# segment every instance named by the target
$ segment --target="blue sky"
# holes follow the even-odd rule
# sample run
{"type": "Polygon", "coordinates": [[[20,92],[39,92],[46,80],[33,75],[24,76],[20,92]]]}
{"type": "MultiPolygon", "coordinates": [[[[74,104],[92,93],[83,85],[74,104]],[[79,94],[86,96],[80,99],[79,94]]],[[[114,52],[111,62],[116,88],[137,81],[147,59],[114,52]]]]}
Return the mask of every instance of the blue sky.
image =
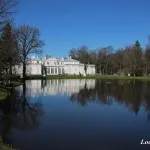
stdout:
{"type": "Polygon", "coordinates": [[[144,47],[148,42],[148,36],[150,33],[150,0],[20,0],[20,3],[17,9],[17,13],[15,16],[15,25],[28,24],[33,25],[39,28],[41,32],[41,39],[45,41],[46,45],[43,49],[46,53],[52,56],[67,56],[70,48],[76,48],[85,45],[92,49],[111,45],[116,49],[129,45],[133,43],[138,39],[144,47]]]}

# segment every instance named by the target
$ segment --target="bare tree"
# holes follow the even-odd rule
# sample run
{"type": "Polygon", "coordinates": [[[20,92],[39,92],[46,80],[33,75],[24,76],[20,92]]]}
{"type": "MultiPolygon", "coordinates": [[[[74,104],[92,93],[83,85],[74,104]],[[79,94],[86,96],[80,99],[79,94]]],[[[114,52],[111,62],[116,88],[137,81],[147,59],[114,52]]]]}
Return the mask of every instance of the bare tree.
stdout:
{"type": "Polygon", "coordinates": [[[104,72],[105,62],[106,55],[104,50],[102,49],[104,48],[99,48],[98,51],[97,58],[98,56],[97,63],[97,69],[98,73],[102,74],[103,76],[104,72]]]}
{"type": "Polygon", "coordinates": [[[108,74],[108,69],[110,62],[110,57],[113,50],[114,49],[110,46],[109,46],[107,47],[106,47],[98,49],[98,63],[97,63],[99,67],[98,66],[99,70],[98,68],[99,72],[99,73],[106,74],[108,74]]]}
{"type": "Polygon", "coordinates": [[[150,72],[150,34],[148,37],[148,45],[146,47],[144,54],[145,70],[145,72],[147,76],[150,72]]]}
{"type": "Polygon", "coordinates": [[[88,65],[86,64],[89,64],[89,52],[88,47],[87,47],[83,45],[82,47],[81,45],[81,47],[77,49],[76,53],[77,57],[77,61],[78,60],[82,63],[84,64],[84,70],[86,75],[87,73],[87,69],[88,65]]]}
{"type": "Polygon", "coordinates": [[[4,24],[2,23],[6,23],[6,22],[12,14],[13,12],[14,14],[14,10],[13,10],[18,3],[18,0],[0,0],[0,25],[4,24]]]}
{"type": "Polygon", "coordinates": [[[44,43],[41,39],[40,41],[40,32],[38,28],[27,25],[23,25],[15,29],[15,33],[16,47],[17,52],[18,56],[19,57],[21,62],[22,62],[23,68],[23,75],[24,79],[26,75],[26,65],[32,53],[33,54],[40,54],[42,52],[40,48],[44,45],[44,43]]]}
{"type": "Polygon", "coordinates": [[[96,50],[93,50],[89,51],[89,63],[94,64],[96,64],[97,60],[97,51],[96,50]]]}
{"type": "Polygon", "coordinates": [[[75,48],[71,48],[69,52],[69,56],[70,56],[74,59],[78,59],[77,56],[77,50],[75,48]]]}

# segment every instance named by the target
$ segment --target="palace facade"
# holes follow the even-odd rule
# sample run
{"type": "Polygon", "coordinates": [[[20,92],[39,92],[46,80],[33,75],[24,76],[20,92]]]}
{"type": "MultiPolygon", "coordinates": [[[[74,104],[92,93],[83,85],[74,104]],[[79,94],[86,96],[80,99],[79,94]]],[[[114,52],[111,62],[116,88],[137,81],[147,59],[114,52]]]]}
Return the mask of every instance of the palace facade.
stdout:
{"type": "MultiPolygon", "coordinates": [[[[40,75],[44,74],[49,75],[59,75],[64,74],[73,75],[77,75],[81,74],[84,75],[85,73],[85,65],[76,60],[72,59],[71,57],[63,58],[50,57],[46,58],[46,57],[42,59],[37,58],[33,57],[35,58],[31,58],[30,62],[29,60],[26,66],[26,74],[29,75],[40,75]]],[[[86,74],[95,74],[95,65],[90,64],[86,64],[86,74]]],[[[23,68],[22,65],[16,65],[13,69],[13,73],[16,74],[21,75],[22,73],[23,68]]]]}

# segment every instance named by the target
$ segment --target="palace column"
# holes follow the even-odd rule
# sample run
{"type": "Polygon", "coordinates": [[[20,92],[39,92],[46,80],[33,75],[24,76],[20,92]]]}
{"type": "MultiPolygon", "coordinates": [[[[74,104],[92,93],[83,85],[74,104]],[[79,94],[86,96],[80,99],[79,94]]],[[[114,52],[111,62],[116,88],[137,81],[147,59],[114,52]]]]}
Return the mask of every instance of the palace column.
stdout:
{"type": "Polygon", "coordinates": [[[55,65],[55,74],[57,74],[57,67],[55,65]]]}
{"type": "Polygon", "coordinates": [[[51,73],[51,67],[49,67],[49,76],[51,73]]]}
{"type": "Polygon", "coordinates": [[[54,75],[56,75],[56,65],[54,68],[54,75]]]}
{"type": "Polygon", "coordinates": [[[60,66],[60,74],[62,74],[62,68],[60,66]]]}

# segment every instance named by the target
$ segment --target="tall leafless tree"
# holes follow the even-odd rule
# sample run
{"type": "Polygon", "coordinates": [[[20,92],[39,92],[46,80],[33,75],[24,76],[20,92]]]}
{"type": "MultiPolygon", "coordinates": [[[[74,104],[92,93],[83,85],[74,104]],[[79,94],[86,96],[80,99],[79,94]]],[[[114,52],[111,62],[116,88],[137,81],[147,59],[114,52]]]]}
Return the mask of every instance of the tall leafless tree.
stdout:
{"type": "Polygon", "coordinates": [[[150,34],[148,37],[148,44],[145,49],[145,51],[143,55],[143,57],[145,65],[145,73],[147,76],[150,72],[150,34]]]}
{"type": "Polygon", "coordinates": [[[23,75],[24,79],[26,75],[26,65],[32,53],[33,54],[40,54],[42,52],[41,49],[44,44],[45,43],[41,40],[40,39],[40,32],[38,28],[27,25],[23,25],[15,29],[15,33],[16,47],[17,52],[18,56],[19,57],[21,62],[22,62],[23,68],[23,75]]]}

